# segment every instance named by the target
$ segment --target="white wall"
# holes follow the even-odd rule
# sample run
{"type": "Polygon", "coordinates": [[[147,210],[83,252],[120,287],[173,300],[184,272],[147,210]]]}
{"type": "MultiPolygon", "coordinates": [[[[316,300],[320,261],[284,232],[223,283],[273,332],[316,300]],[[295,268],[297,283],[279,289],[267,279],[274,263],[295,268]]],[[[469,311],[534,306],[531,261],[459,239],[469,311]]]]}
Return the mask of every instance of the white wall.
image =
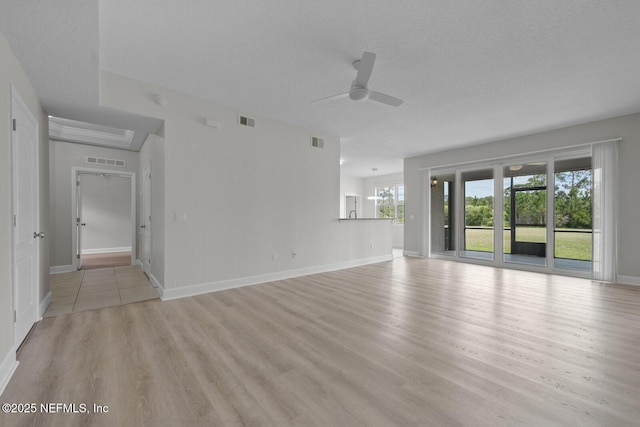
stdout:
{"type": "Polygon", "coordinates": [[[48,178],[48,119],[26,75],[17,60],[3,35],[0,34],[0,185],[0,392],[15,364],[15,350],[13,346],[13,298],[12,273],[12,228],[11,173],[12,169],[11,156],[11,84],[15,87],[39,123],[39,134],[40,204],[40,219],[39,230],[46,234],[40,245],[39,276],[39,291],[41,303],[49,293],[48,271],[49,261],[49,239],[50,235],[48,201],[49,197],[48,178]]]}
{"type": "Polygon", "coordinates": [[[313,134],[326,140],[324,149],[311,148],[308,130],[256,115],[248,114],[256,119],[255,129],[238,126],[238,110],[106,72],[101,72],[101,98],[104,105],[164,120],[165,187],[164,246],[165,276],[163,285],[170,295],[179,295],[179,287],[205,291],[226,284],[291,275],[391,255],[390,225],[349,225],[338,221],[339,203],[339,139],[333,135],[313,134]],[[164,107],[154,103],[155,94],[163,94],[168,102],[164,107]],[[205,118],[213,118],[221,124],[219,129],[205,126],[205,118]],[[186,222],[176,221],[176,214],[185,214],[186,222]]]}
{"type": "Polygon", "coordinates": [[[83,253],[95,253],[112,252],[132,247],[131,188],[131,178],[114,175],[107,175],[81,174],[79,178],[82,195],[81,202],[82,222],[86,224],[82,229],[81,248],[83,253]]]}
{"type": "Polygon", "coordinates": [[[51,266],[56,267],[72,266],[73,262],[72,245],[72,168],[76,167],[112,170],[116,173],[126,171],[135,173],[138,177],[139,153],[135,152],[51,140],[49,144],[50,148],[50,189],[51,195],[50,206],[52,230],[50,243],[52,251],[51,266]],[[96,166],[86,163],[86,156],[92,156],[126,161],[126,168],[103,165],[96,166]]]}
{"type": "MultiPolygon", "coordinates": [[[[148,136],[140,152],[139,167],[140,172],[139,181],[142,182],[144,169],[147,165],[151,164],[151,214],[152,218],[151,253],[151,278],[155,283],[160,285],[164,283],[164,226],[165,222],[164,181],[164,138],[152,134],[148,136]]],[[[141,216],[143,213],[141,198],[139,196],[138,223],[141,224],[145,223],[141,216]]],[[[141,259],[140,252],[142,244],[138,244],[138,259],[141,259]]],[[[141,242],[141,232],[137,240],[141,242]]],[[[138,227],[139,232],[142,230],[138,227]]]]}
{"type": "Polygon", "coordinates": [[[404,167],[405,195],[406,199],[405,250],[425,255],[427,250],[423,246],[423,236],[428,240],[428,233],[425,194],[429,191],[425,170],[430,168],[520,154],[565,147],[617,138],[622,138],[619,148],[619,182],[620,199],[617,206],[618,218],[618,272],[624,281],[640,284],[640,264],[637,259],[640,248],[640,228],[637,224],[640,210],[640,169],[637,165],[640,161],[640,114],[629,115],[541,133],[527,136],[470,147],[451,150],[405,159],[404,167]]]}

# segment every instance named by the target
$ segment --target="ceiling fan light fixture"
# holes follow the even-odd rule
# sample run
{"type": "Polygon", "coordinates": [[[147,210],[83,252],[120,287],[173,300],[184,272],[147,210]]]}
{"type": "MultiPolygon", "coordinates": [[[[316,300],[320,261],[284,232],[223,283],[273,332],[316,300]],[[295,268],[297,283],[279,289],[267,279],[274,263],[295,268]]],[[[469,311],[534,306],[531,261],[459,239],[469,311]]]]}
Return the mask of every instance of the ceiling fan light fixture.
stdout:
{"type": "Polygon", "coordinates": [[[365,87],[363,87],[353,86],[349,94],[349,98],[354,101],[359,102],[359,101],[363,101],[369,98],[369,94],[370,94],[369,90],[365,87]]]}
{"type": "Polygon", "coordinates": [[[403,102],[402,100],[386,94],[368,89],[368,83],[372,72],[376,57],[375,53],[369,52],[364,52],[361,59],[352,63],[357,72],[356,78],[352,81],[350,91],[311,101],[311,103],[315,103],[343,98],[348,96],[352,101],[359,102],[369,100],[396,107],[400,106],[403,102]]]}

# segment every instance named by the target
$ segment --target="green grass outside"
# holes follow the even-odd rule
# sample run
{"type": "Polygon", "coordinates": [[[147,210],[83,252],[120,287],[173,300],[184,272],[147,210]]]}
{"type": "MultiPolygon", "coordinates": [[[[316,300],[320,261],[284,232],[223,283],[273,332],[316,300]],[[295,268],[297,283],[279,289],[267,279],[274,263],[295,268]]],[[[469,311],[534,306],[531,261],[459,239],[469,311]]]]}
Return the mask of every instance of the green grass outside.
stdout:
{"type": "MultiPolygon", "coordinates": [[[[592,256],[592,233],[568,232],[555,232],[555,257],[590,261],[592,256]]],[[[484,228],[480,229],[466,229],[466,250],[476,251],[493,252],[493,229],[489,228],[484,228]]],[[[540,242],[544,243],[546,240],[546,232],[545,228],[535,227],[520,227],[517,229],[518,237],[518,241],[540,242]]],[[[503,236],[503,241],[504,253],[510,253],[510,230],[505,230],[503,236]]]]}

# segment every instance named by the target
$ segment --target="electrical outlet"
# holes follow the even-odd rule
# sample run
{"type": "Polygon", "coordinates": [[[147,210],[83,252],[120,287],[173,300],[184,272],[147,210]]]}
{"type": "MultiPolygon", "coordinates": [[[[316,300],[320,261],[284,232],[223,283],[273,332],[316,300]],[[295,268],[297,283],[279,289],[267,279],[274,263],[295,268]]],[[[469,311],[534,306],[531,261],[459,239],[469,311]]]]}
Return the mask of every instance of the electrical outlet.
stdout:
{"type": "Polygon", "coordinates": [[[374,248],[374,244],[371,240],[370,244],[370,248],[374,248]]]}
{"type": "Polygon", "coordinates": [[[292,252],[292,258],[296,258],[296,257],[298,254],[294,249],[292,252]]]}
{"type": "Polygon", "coordinates": [[[277,257],[277,253],[275,252],[273,252],[272,255],[272,261],[276,261],[277,257]]]}

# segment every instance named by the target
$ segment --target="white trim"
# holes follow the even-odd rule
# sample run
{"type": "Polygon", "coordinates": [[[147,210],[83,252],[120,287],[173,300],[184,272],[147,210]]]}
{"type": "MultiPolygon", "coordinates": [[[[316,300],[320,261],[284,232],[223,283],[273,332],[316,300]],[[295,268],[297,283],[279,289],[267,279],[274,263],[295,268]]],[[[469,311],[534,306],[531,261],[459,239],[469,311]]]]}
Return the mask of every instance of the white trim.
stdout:
{"type": "Polygon", "coordinates": [[[163,289],[161,297],[162,301],[164,301],[198,295],[218,291],[260,284],[273,281],[293,278],[308,275],[333,271],[393,260],[393,254],[338,263],[278,272],[246,277],[199,284],[179,288],[167,289],[163,289]]]}
{"type": "Polygon", "coordinates": [[[626,276],[618,275],[617,278],[616,283],[631,285],[640,286],[640,277],[630,276],[626,276]]]}
{"type": "Polygon", "coordinates": [[[412,257],[423,258],[420,254],[420,252],[418,251],[409,251],[405,250],[404,252],[403,250],[403,255],[408,257],[412,257]]]}
{"type": "Polygon", "coordinates": [[[83,255],[98,254],[109,253],[128,252],[132,251],[132,247],[114,247],[112,248],[105,248],[87,249],[83,249],[82,251],[83,255]]]}
{"type": "Polygon", "coordinates": [[[123,177],[129,177],[131,181],[131,215],[131,228],[130,232],[132,245],[131,250],[131,265],[135,264],[136,256],[137,223],[136,208],[137,210],[136,186],[136,173],[129,171],[117,171],[106,169],[100,169],[85,167],[72,167],[71,182],[71,214],[72,244],[72,250],[71,257],[74,270],[78,268],[78,261],[76,257],[78,251],[76,215],[77,211],[77,187],[76,183],[80,172],[89,173],[93,173],[109,175],[115,175],[123,177]]]}
{"type": "Polygon", "coordinates": [[[75,266],[71,265],[63,265],[61,266],[51,266],[50,269],[50,274],[55,274],[71,272],[78,270],[75,266]]]}
{"type": "Polygon", "coordinates": [[[48,308],[52,301],[52,293],[50,290],[48,293],[41,303],[40,303],[38,315],[39,320],[41,320],[44,314],[48,308]]]}
{"type": "Polygon", "coordinates": [[[140,259],[136,259],[135,264],[136,265],[142,267],[143,267],[143,264],[141,260],[140,259]]]}
{"type": "Polygon", "coordinates": [[[161,298],[162,299],[164,300],[165,289],[164,287],[157,279],[152,273],[150,276],[148,276],[153,287],[154,286],[155,287],[161,298]]]}
{"type": "MultiPolygon", "coordinates": [[[[490,166],[500,161],[510,162],[519,160],[521,158],[525,158],[539,154],[556,156],[556,154],[561,155],[565,152],[571,153],[583,149],[587,149],[591,147],[595,144],[610,142],[618,142],[622,141],[622,138],[614,138],[605,140],[571,145],[557,148],[542,149],[529,152],[494,157],[485,159],[464,161],[465,162],[454,163],[443,165],[436,165],[419,167],[417,171],[431,170],[435,173],[441,173],[440,169],[447,170],[445,169],[453,168],[457,169],[462,166],[467,165],[474,168],[479,167],[483,167],[485,163],[490,166]]],[[[502,140],[497,142],[505,141],[507,140],[502,140]]],[[[426,155],[431,153],[425,153],[426,155]]]]}
{"type": "Polygon", "coordinates": [[[16,347],[11,347],[6,355],[0,364],[0,396],[4,391],[15,371],[19,363],[16,359],[16,347]]]}

